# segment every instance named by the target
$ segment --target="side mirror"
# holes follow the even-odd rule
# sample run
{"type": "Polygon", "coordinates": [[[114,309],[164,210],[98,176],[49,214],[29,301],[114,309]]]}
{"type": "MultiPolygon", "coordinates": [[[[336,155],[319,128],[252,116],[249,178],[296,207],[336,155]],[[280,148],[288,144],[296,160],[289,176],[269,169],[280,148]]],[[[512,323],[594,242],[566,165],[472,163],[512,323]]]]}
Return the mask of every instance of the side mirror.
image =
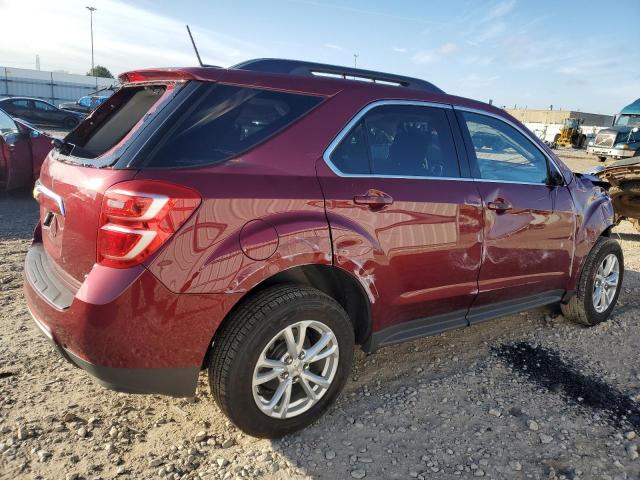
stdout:
{"type": "Polygon", "coordinates": [[[634,133],[638,133],[640,130],[640,128],[639,127],[635,127],[631,130],[633,134],[634,133]]]}
{"type": "Polygon", "coordinates": [[[547,183],[548,186],[552,187],[561,186],[565,184],[564,179],[562,175],[554,168],[552,168],[549,173],[549,177],[547,183]]]}
{"type": "Polygon", "coordinates": [[[41,137],[41,132],[37,130],[31,130],[29,133],[30,138],[35,139],[41,137]]]}

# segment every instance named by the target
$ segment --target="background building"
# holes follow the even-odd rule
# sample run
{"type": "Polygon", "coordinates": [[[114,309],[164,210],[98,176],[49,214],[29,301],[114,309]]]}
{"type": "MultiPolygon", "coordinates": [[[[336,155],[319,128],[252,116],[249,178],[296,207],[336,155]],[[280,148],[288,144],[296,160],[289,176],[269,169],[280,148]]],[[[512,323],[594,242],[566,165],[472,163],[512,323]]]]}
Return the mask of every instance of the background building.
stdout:
{"type": "Polygon", "coordinates": [[[4,67],[0,67],[0,97],[24,96],[38,98],[48,101],[57,106],[60,102],[74,101],[97,90],[119,85],[117,79],[96,77],[66,73],[4,67]]]}
{"type": "Polygon", "coordinates": [[[583,119],[582,127],[583,133],[589,137],[595,136],[598,131],[613,124],[614,116],[576,111],[562,110],[511,109],[506,109],[507,112],[524,124],[540,138],[547,141],[553,141],[556,134],[560,132],[565,119],[572,118],[583,119]]]}

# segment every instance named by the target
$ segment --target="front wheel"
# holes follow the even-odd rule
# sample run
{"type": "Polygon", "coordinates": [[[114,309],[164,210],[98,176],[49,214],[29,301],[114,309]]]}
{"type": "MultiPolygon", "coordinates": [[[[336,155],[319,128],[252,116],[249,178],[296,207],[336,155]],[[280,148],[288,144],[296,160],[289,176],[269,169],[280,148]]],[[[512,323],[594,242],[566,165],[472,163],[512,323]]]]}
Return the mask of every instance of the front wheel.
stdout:
{"type": "Polygon", "coordinates": [[[562,304],[561,308],[564,316],[571,320],[586,326],[594,326],[606,320],[611,313],[617,301],[622,284],[624,273],[624,264],[622,250],[618,242],[610,238],[600,237],[585,260],[575,295],[571,298],[567,304],[562,304]]]}
{"type": "Polygon", "coordinates": [[[353,327],[345,311],[335,300],[313,288],[291,285],[279,285],[263,290],[246,301],[229,317],[215,338],[209,368],[209,382],[216,402],[233,423],[244,432],[257,437],[277,438],[305,427],[320,417],[340,393],[350,373],[353,354],[354,338],[353,327]]]}

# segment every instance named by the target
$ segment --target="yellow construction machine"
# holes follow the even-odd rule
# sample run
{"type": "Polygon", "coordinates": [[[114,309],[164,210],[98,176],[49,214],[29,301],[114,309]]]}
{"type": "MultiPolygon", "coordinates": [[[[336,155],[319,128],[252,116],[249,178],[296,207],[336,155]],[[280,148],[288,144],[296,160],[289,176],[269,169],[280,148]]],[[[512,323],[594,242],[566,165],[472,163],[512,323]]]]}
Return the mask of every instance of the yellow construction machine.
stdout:
{"type": "Polygon", "coordinates": [[[584,121],[582,119],[574,118],[566,118],[562,127],[559,133],[554,136],[554,146],[571,146],[574,148],[582,148],[586,142],[586,135],[582,133],[581,125],[584,121]]]}

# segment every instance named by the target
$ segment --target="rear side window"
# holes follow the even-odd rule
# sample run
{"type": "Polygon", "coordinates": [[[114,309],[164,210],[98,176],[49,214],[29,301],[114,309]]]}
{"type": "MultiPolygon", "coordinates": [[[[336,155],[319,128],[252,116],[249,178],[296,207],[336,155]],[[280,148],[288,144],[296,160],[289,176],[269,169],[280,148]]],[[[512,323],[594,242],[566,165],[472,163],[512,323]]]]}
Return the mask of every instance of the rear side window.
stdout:
{"type": "Polygon", "coordinates": [[[199,99],[175,123],[152,154],[148,167],[178,167],[195,166],[222,162],[244,152],[264,141],[291,124],[322,101],[322,97],[218,84],[209,86],[201,94],[199,99]]]}
{"type": "Polygon", "coordinates": [[[350,174],[370,174],[370,166],[368,152],[368,148],[365,136],[364,120],[360,120],[357,124],[344,138],[331,154],[331,160],[334,166],[343,173],[350,174]]]}
{"type": "Polygon", "coordinates": [[[370,109],[333,151],[330,158],[334,166],[343,174],[412,177],[456,178],[460,176],[460,172],[451,129],[444,109],[417,105],[384,105],[370,109]]]}

